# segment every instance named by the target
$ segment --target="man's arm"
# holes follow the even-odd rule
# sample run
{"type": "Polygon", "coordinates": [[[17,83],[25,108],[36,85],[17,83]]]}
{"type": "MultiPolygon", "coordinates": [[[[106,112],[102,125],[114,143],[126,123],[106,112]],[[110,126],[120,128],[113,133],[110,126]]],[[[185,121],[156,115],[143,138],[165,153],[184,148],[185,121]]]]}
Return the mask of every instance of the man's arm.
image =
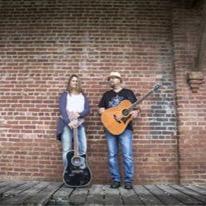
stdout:
{"type": "MultiPolygon", "coordinates": [[[[140,107],[137,108],[130,112],[130,114],[131,114],[133,119],[138,117],[139,116],[141,111],[140,107]]],[[[133,91],[130,90],[129,98],[132,103],[136,102],[137,100],[137,99],[133,91]]]]}
{"type": "Polygon", "coordinates": [[[105,93],[104,93],[98,105],[99,109],[99,114],[102,114],[105,110],[106,105],[105,100],[106,99],[105,95],[106,97],[105,93]]]}

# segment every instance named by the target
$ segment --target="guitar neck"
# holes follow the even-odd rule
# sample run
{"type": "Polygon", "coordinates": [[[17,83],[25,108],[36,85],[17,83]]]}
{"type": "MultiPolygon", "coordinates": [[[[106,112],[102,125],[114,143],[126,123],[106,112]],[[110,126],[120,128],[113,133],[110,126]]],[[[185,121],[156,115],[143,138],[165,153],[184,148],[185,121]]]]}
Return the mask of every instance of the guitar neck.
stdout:
{"type": "Polygon", "coordinates": [[[79,156],[78,142],[78,128],[73,128],[73,132],[74,144],[74,154],[75,156],[79,156]]]}
{"type": "Polygon", "coordinates": [[[154,89],[153,89],[150,91],[144,96],[139,100],[133,103],[128,109],[130,111],[132,111],[136,106],[137,108],[137,104],[138,105],[143,101],[154,92],[154,89]]]}
{"type": "Polygon", "coordinates": [[[74,154],[75,156],[79,156],[79,148],[78,144],[79,146],[78,139],[78,128],[84,121],[84,119],[77,119],[74,113],[72,112],[71,112],[67,115],[69,115],[69,118],[72,122],[72,120],[76,120],[78,121],[77,128],[73,128],[73,133],[74,145],[73,149],[74,147],[74,154]]]}

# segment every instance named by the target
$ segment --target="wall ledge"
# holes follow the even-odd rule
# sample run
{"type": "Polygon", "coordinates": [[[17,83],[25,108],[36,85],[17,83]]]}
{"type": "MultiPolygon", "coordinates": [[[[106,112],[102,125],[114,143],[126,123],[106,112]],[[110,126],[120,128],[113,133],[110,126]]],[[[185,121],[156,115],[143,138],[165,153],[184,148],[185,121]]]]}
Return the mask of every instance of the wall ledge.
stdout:
{"type": "Polygon", "coordinates": [[[204,81],[204,76],[202,72],[200,71],[191,71],[193,72],[189,72],[188,75],[187,80],[190,87],[193,93],[197,93],[200,87],[200,86],[204,81]]]}

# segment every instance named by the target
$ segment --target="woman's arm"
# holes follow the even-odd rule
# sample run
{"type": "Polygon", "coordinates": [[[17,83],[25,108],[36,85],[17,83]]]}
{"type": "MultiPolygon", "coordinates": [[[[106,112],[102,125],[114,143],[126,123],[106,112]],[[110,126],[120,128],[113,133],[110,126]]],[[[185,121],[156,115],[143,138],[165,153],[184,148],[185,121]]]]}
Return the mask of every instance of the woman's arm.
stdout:
{"type": "Polygon", "coordinates": [[[70,121],[66,110],[66,107],[67,93],[65,92],[60,96],[59,101],[59,108],[61,116],[65,124],[68,125],[70,121]]]}

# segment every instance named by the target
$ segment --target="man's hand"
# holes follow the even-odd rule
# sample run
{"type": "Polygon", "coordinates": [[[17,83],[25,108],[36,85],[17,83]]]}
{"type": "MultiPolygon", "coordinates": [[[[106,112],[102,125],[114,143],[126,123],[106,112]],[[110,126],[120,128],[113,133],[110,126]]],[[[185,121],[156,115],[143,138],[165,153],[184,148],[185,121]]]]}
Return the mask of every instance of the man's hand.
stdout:
{"type": "Polygon", "coordinates": [[[105,111],[105,108],[100,108],[99,111],[100,115],[101,114],[105,111]]]}
{"type": "Polygon", "coordinates": [[[141,111],[139,108],[136,110],[134,110],[129,113],[131,114],[133,119],[138,117],[141,111]]]}

